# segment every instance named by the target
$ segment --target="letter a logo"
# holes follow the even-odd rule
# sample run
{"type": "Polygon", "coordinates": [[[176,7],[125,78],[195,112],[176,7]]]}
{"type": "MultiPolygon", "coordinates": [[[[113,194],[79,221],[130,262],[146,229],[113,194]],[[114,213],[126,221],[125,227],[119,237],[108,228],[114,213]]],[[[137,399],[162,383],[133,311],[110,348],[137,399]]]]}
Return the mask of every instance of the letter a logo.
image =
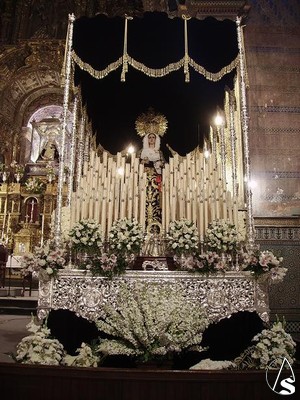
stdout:
{"type": "Polygon", "coordinates": [[[295,393],[295,376],[292,368],[289,362],[286,358],[283,358],[280,368],[276,377],[275,381],[271,383],[268,375],[269,369],[278,369],[276,368],[279,364],[278,359],[270,363],[266,371],[266,380],[268,385],[273,392],[278,394],[285,395],[291,395],[295,393]],[[289,370],[290,372],[290,376],[286,378],[289,370]],[[282,377],[284,373],[285,377],[282,377]]]}

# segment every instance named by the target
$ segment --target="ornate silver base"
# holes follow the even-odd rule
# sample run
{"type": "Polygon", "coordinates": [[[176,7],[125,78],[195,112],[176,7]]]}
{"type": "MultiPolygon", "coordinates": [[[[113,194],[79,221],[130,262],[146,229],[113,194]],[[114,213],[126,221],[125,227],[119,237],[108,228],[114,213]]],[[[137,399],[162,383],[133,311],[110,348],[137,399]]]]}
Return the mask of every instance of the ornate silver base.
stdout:
{"type": "Polygon", "coordinates": [[[52,309],[67,309],[91,321],[96,321],[101,314],[103,305],[108,302],[114,304],[120,283],[125,282],[128,286],[132,285],[138,280],[150,290],[152,285],[168,285],[176,289],[180,289],[186,296],[187,300],[206,309],[210,322],[215,322],[239,311],[256,311],[266,323],[269,319],[268,288],[268,282],[260,282],[254,279],[249,273],[232,271],[220,274],[205,276],[178,271],[128,271],[120,277],[110,280],[103,277],[93,277],[89,272],[76,270],[61,270],[55,279],[46,282],[40,281],[38,305],[38,317],[43,320],[52,309]]]}

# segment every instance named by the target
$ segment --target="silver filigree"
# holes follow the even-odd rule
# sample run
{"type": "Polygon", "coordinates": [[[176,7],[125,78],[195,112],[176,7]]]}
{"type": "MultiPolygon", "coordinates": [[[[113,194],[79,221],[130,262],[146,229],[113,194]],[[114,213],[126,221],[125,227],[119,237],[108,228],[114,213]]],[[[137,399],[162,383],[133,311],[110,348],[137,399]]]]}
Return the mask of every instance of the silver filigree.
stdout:
{"type": "Polygon", "coordinates": [[[269,317],[268,296],[268,286],[267,282],[260,283],[250,275],[244,272],[229,271],[225,273],[216,274],[208,276],[188,273],[183,271],[166,271],[162,270],[152,271],[128,271],[123,275],[111,280],[104,277],[93,277],[90,272],[76,270],[61,270],[55,279],[45,282],[40,282],[38,305],[38,318],[45,318],[50,310],[67,309],[91,321],[97,320],[102,313],[104,304],[108,302],[114,306],[121,283],[125,283],[128,287],[133,287],[137,281],[146,286],[147,290],[151,290],[152,285],[168,286],[175,291],[179,290],[185,294],[187,300],[206,309],[210,321],[215,322],[227,317],[239,311],[257,311],[263,320],[267,321],[269,317]]]}

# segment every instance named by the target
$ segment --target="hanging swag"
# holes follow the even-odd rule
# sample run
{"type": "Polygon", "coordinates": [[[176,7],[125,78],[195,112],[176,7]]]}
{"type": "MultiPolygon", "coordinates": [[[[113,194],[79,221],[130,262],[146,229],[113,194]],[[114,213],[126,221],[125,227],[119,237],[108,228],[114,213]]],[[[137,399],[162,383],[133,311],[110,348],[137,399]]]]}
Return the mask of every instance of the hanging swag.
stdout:
{"type": "Polygon", "coordinates": [[[193,68],[196,72],[211,81],[216,82],[223,78],[227,74],[234,70],[238,66],[239,60],[238,56],[227,65],[215,73],[209,71],[192,59],[189,54],[188,37],[188,22],[190,18],[183,15],[184,29],[184,55],[180,60],[168,64],[161,68],[151,68],[139,61],[129,55],[127,50],[128,40],[128,22],[133,18],[126,16],[125,19],[123,49],[123,55],[121,56],[115,61],[109,64],[104,68],[100,70],[95,69],[88,63],[83,61],[76,52],[72,49],[72,58],[75,64],[82,70],[87,71],[94,79],[102,79],[107,76],[110,72],[117,70],[122,65],[121,80],[124,83],[126,74],[128,71],[128,65],[145,74],[150,77],[163,77],[182,68],[184,69],[185,79],[186,83],[190,81],[189,67],[193,68]]]}

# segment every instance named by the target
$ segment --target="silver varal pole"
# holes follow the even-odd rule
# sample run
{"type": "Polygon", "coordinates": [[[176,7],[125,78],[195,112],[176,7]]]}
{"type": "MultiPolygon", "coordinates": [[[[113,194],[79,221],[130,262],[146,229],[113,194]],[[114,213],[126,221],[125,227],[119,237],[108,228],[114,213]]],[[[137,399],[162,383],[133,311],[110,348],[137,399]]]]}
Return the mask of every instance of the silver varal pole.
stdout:
{"type": "Polygon", "coordinates": [[[61,217],[63,202],[63,187],[65,160],[65,144],[66,140],[67,118],[68,112],[69,94],[70,88],[71,66],[71,56],[72,46],[73,30],[73,26],[75,19],[74,14],[69,14],[69,19],[67,39],[66,47],[67,48],[65,79],[64,93],[62,126],[61,143],[59,169],[57,192],[57,203],[55,219],[55,227],[54,238],[57,248],[61,242],[61,217]]]}
{"type": "Polygon", "coordinates": [[[218,128],[219,132],[221,152],[221,160],[223,180],[224,184],[228,183],[227,182],[226,173],[226,151],[225,140],[225,136],[224,123],[222,123],[222,125],[218,128]]]}
{"type": "Polygon", "coordinates": [[[246,93],[246,76],[245,57],[245,53],[243,35],[243,29],[241,25],[242,17],[237,17],[236,21],[237,29],[237,33],[239,53],[239,61],[240,81],[241,103],[242,131],[243,139],[244,161],[245,174],[246,186],[247,224],[247,245],[250,250],[254,248],[255,234],[253,214],[252,195],[250,184],[250,166],[249,143],[249,134],[248,115],[246,93]]]}
{"type": "Polygon", "coordinates": [[[237,184],[237,168],[236,147],[236,141],[235,120],[234,115],[235,107],[235,103],[234,92],[230,90],[229,95],[229,102],[230,124],[230,141],[231,147],[232,169],[232,181],[233,195],[236,200],[238,195],[237,184]]]}
{"type": "Polygon", "coordinates": [[[71,200],[73,191],[74,171],[75,152],[76,144],[77,119],[78,101],[78,97],[76,96],[74,100],[73,116],[72,129],[71,143],[70,150],[70,163],[69,167],[68,186],[68,190],[67,205],[70,209],[71,205],[71,200]]]}
{"type": "Polygon", "coordinates": [[[78,158],[76,176],[76,185],[78,188],[80,181],[80,180],[82,173],[83,160],[84,148],[84,141],[85,121],[85,117],[82,115],[81,117],[79,133],[78,146],[77,145],[78,153],[78,158]]]}

